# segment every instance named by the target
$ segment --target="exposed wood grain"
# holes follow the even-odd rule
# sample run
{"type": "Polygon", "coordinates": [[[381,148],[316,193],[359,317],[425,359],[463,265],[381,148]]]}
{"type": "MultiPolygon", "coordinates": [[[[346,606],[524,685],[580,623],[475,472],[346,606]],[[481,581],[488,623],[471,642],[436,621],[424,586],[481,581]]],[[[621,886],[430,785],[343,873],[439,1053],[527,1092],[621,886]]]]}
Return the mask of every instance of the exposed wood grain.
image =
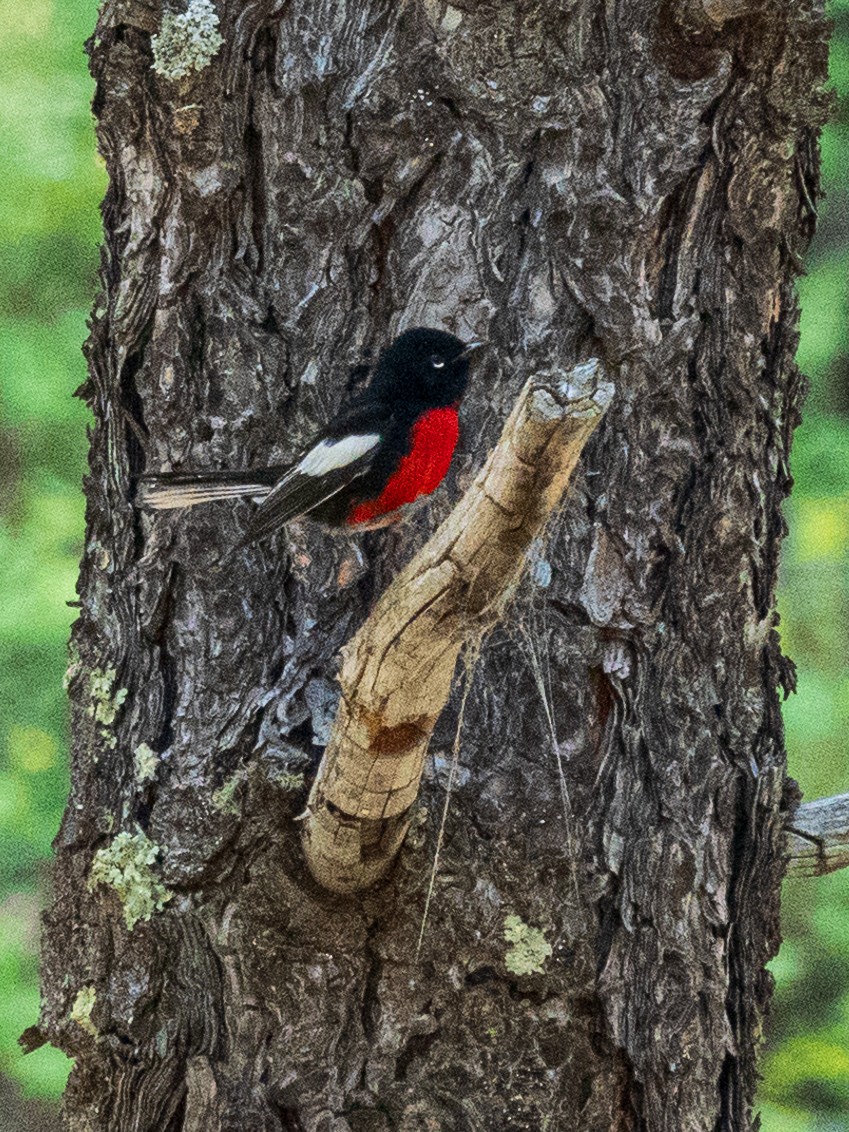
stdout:
{"type": "Polygon", "coordinates": [[[787,848],[789,853],[788,876],[818,877],[849,866],[849,793],[813,800],[799,806],[787,828],[787,848]]]}

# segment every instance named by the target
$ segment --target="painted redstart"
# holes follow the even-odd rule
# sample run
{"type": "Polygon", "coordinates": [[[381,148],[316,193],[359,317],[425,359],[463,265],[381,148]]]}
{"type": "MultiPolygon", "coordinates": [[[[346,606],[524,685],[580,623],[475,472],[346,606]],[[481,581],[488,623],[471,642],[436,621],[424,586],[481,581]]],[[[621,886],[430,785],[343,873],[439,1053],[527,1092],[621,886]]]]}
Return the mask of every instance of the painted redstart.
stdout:
{"type": "Polygon", "coordinates": [[[407,329],[380,354],[368,387],[348,402],[294,463],[244,471],[169,473],[142,478],[140,493],[141,504],[154,509],[184,508],[211,501],[251,498],[260,501],[249,523],[244,543],[264,537],[302,515],[329,526],[365,529],[387,525],[399,518],[407,505],[434,491],[448,471],[458,438],[458,408],[467,386],[470,355],[484,343],[465,343],[448,332],[427,328],[407,329]]]}

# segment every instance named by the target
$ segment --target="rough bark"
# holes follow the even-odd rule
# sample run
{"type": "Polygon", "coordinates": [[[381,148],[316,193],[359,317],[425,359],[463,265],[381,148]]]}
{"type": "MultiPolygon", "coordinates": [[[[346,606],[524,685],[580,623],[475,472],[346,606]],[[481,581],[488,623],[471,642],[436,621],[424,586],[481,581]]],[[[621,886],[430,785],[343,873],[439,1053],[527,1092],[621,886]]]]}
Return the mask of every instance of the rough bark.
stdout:
{"type": "Polygon", "coordinates": [[[86,394],[94,410],[86,544],[69,682],[76,724],[71,796],[57,844],[54,905],[45,922],[43,1033],[78,1058],[65,1103],[70,1130],[207,1130],[644,1129],[685,1132],[750,1128],[756,1049],[771,990],[764,964],[777,947],[785,769],[777,687],[793,677],[779,650],[773,601],[790,439],[804,387],[793,362],[798,314],[792,281],[812,230],[826,30],[819,4],[711,5],[587,0],[472,3],[219,0],[221,48],[180,77],[179,28],[165,35],[158,3],[106,0],[91,48],[101,148],[109,168],[102,298],[94,313],[86,394]],[[295,826],[334,713],[336,657],[381,591],[471,479],[529,374],[600,355],[619,391],[503,625],[486,643],[470,689],[427,925],[417,952],[457,714],[456,697],[437,728],[419,812],[388,882],[355,899],[329,895],[308,877],[295,826]],[[464,409],[465,439],[452,482],[412,526],[347,542],[304,527],[215,568],[242,528],[245,511],[217,505],[184,517],[140,515],[131,502],[132,477],[144,468],[235,466],[284,459],[338,403],[347,370],[406,324],[437,324],[493,343],[464,409]]]}

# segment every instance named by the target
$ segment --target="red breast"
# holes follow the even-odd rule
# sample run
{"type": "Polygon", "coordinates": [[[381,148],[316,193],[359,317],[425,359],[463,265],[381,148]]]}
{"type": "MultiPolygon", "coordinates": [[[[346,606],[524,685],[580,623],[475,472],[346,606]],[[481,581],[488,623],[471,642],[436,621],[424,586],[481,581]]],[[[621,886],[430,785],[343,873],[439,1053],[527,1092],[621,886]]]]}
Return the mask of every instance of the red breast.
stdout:
{"type": "Polygon", "coordinates": [[[441,482],[449,468],[459,436],[458,411],[454,406],[427,411],[417,420],[411,429],[411,449],[400,461],[398,467],[378,498],[354,506],[346,519],[347,525],[358,525],[369,522],[414,501],[420,496],[430,494],[441,482]]]}

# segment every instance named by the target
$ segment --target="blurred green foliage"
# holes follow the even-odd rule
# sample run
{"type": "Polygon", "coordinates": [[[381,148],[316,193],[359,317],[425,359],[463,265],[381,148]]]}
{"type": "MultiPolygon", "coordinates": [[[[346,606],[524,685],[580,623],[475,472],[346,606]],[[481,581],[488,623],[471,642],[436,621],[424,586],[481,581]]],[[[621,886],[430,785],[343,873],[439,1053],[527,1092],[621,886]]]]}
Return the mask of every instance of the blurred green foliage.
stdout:
{"type": "MultiPolygon", "coordinates": [[[[36,952],[45,863],[60,819],[66,788],[67,714],[61,684],[83,525],[80,483],[84,469],[86,410],[69,395],[85,376],[80,350],[87,312],[95,292],[100,200],[106,181],[95,151],[89,103],[92,92],[81,45],[95,25],[96,0],[30,0],[23,4],[0,0],[0,166],[4,174],[0,196],[0,595],[0,967],[0,1072],[18,1080],[28,1094],[58,1096],[69,1064],[59,1052],[45,1048],[23,1059],[15,1040],[37,1017],[36,952]]],[[[849,340],[849,0],[835,0],[831,7],[836,24],[831,61],[838,116],[823,136],[823,169],[828,195],[807,277],[801,281],[804,331],[798,359],[813,381],[805,421],[794,441],[795,492],[786,510],[791,531],[785,547],[780,605],[784,648],[798,665],[799,693],[785,705],[790,768],[809,797],[849,790],[849,340]]],[[[795,881],[785,884],[785,944],[773,966],[778,986],[761,1096],[764,1132],[836,1132],[849,1128],[849,871],[814,882],[795,881]]]]}
{"type": "Polygon", "coordinates": [[[19,1080],[27,1093],[56,1097],[63,1088],[69,1063],[62,1053],[47,1047],[23,1059],[16,1038],[38,1015],[37,951],[44,868],[61,816],[67,785],[67,722],[62,677],[66,664],[66,640],[74,613],[65,603],[73,598],[83,525],[83,502],[79,492],[85,461],[87,411],[71,394],[86,374],[79,346],[86,335],[86,317],[95,293],[100,221],[98,206],[105,187],[105,174],[96,154],[89,106],[93,91],[81,45],[94,28],[96,0],[27,0],[26,4],[0,0],[0,347],[0,769],[0,1072],[19,1080]]]}
{"type": "MultiPolygon", "coordinates": [[[[818,231],[800,287],[802,306],[802,336],[797,360],[812,382],[803,422],[795,434],[792,457],[794,491],[784,509],[790,530],[783,549],[779,603],[783,649],[797,664],[798,693],[788,699],[784,710],[790,774],[796,778],[808,799],[849,790],[849,0],[837,0],[829,6],[836,25],[830,55],[830,76],[836,99],[835,114],[822,139],[822,169],[827,198],[821,203],[818,231]]],[[[816,880],[788,880],[784,884],[782,918],[784,944],[772,967],[777,986],[760,1094],[763,1132],[845,1132],[849,1127],[849,870],[816,880]]]]}

